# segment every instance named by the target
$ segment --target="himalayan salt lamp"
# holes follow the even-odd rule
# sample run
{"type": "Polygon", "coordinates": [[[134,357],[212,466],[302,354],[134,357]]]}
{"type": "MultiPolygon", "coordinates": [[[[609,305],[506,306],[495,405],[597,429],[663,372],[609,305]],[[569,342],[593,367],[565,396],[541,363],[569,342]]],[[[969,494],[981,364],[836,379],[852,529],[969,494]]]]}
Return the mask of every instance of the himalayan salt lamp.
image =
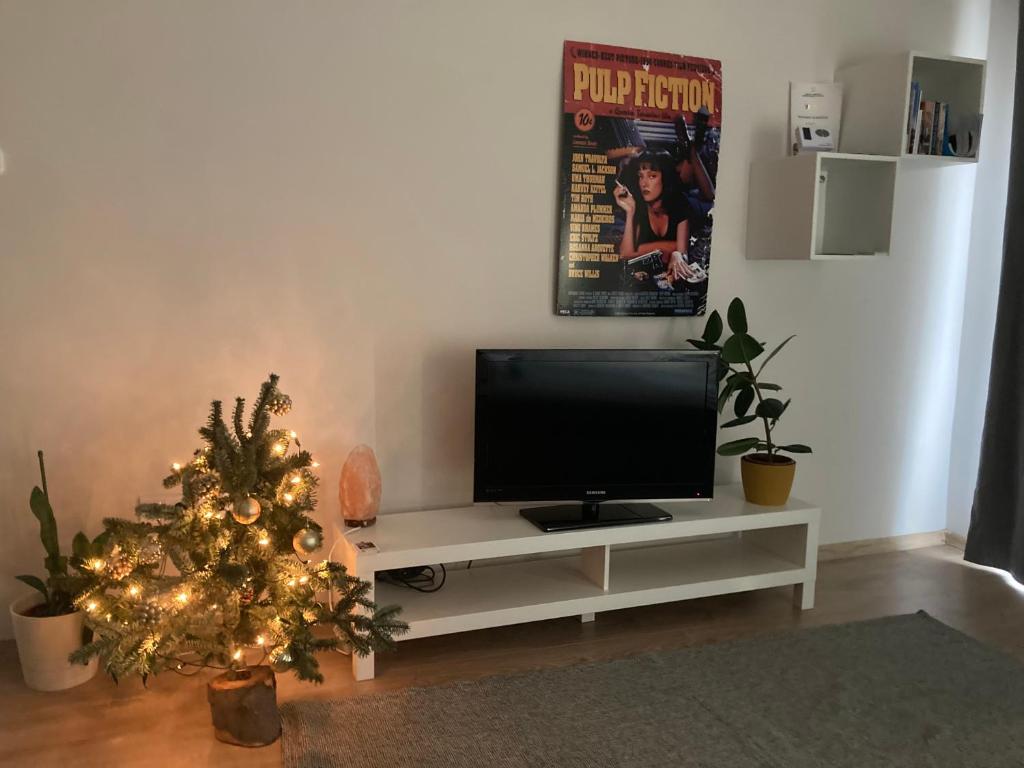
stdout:
{"type": "Polygon", "coordinates": [[[339,500],[346,527],[366,527],[374,524],[380,505],[382,482],[379,467],[373,450],[367,445],[359,445],[352,449],[343,466],[339,484],[339,500]]]}

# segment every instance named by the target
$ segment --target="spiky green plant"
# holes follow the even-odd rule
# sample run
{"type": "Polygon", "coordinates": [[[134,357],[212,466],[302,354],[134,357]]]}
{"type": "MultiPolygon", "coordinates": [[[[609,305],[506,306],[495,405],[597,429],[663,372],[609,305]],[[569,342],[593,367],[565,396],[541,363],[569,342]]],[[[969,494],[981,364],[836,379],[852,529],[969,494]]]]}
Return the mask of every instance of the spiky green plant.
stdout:
{"type": "Polygon", "coordinates": [[[32,609],[33,616],[46,617],[64,615],[75,611],[74,598],[87,582],[82,576],[84,564],[96,552],[101,551],[103,544],[102,537],[91,543],[81,531],[75,536],[73,544],[73,555],[70,559],[71,569],[69,573],[69,558],[61,553],[57,525],[48,492],[43,451],[39,449],[37,453],[42,487],[36,486],[31,491],[29,505],[39,524],[41,542],[45,552],[44,565],[47,575],[46,580],[34,575],[18,574],[17,579],[40,593],[44,601],[32,609]]]}

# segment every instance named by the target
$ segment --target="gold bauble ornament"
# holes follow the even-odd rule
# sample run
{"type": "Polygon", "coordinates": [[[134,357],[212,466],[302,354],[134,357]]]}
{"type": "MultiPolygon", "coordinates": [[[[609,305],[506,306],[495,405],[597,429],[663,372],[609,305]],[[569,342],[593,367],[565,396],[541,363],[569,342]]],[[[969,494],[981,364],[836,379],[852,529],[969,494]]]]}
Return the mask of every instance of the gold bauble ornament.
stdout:
{"type": "Polygon", "coordinates": [[[255,498],[248,497],[239,500],[234,503],[232,510],[232,516],[239,524],[248,525],[256,521],[260,517],[261,509],[259,502],[255,498]]]}
{"type": "Polygon", "coordinates": [[[285,394],[278,392],[271,397],[268,403],[268,409],[275,415],[279,416],[287,414],[291,410],[292,404],[291,398],[285,394]]]}
{"type": "Polygon", "coordinates": [[[131,573],[134,569],[135,564],[132,558],[122,551],[116,544],[107,559],[107,573],[110,578],[119,581],[123,579],[131,573]]]}
{"type": "Polygon", "coordinates": [[[135,620],[147,626],[151,626],[159,623],[163,612],[159,604],[154,600],[148,600],[135,606],[133,613],[135,620]]]}
{"type": "Polygon", "coordinates": [[[292,658],[291,654],[287,651],[285,651],[275,656],[272,656],[271,661],[271,667],[277,672],[286,672],[291,668],[292,658]]]}
{"type": "Polygon", "coordinates": [[[293,537],[293,548],[300,557],[310,555],[321,547],[323,542],[322,534],[318,531],[313,529],[303,528],[296,533],[293,537]]]}

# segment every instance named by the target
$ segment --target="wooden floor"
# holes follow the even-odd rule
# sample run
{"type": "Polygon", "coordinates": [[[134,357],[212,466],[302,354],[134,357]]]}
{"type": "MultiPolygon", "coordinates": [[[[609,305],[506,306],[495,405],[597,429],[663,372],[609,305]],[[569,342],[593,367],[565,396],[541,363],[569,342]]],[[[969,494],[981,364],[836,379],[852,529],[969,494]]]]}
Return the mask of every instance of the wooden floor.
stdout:
{"type": "MultiPolygon", "coordinates": [[[[638,652],[684,647],[799,627],[844,622],[924,610],[942,621],[1006,651],[1024,661],[1024,593],[1007,584],[999,573],[962,564],[960,551],[947,547],[857,557],[820,564],[816,609],[802,613],[791,607],[791,588],[771,590],[605,613],[588,625],[566,619],[405,642],[395,654],[377,657],[377,680],[353,683],[347,657],[329,653],[323,660],[328,682],[318,687],[280,677],[279,699],[358,696],[410,686],[433,685],[456,680],[626,656],[638,652]]],[[[101,676],[81,687],[61,693],[35,693],[21,682],[13,641],[0,643],[0,766],[245,766],[249,768],[280,765],[280,744],[260,749],[229,748],[212,737],[203,679],[163,675],[151,682],[148,691],[135,680],[116,685],[101,676]]]]}

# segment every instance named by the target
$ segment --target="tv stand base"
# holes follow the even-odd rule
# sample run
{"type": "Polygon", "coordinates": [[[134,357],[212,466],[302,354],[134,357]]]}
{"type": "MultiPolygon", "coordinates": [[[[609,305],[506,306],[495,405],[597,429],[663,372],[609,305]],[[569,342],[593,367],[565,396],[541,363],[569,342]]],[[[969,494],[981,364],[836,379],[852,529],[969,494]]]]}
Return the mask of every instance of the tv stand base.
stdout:
{"type": "Polygon", "coordinates": [[[577,530],[668,521],[672,520],[672,515],[652,503],[592,502],[521,508],[520,514],[543,531],[547,532],[577,530]]]}
{"type": "MultiPolygon", "coordinates": [[[[820,508],[794,498],[779,508],[747,504],[738,486],[719,486],[712,501],[658,504],[673,519],[654,525],[626,525],[549,533],[541,532],[509,507],[492,505],[381,515],[374,527],[348,537],[338,534],[342,560],[350,573],[375,585],[368,597],[381,605],[398,604],[411,631],[397,639],[403,640],[576,615],[582,623],[593,621],[597,612],[767,588],[792,586],[794,605],[803,611],[814,607],[820,508]],[[446,584],[440,591],[426,594],[375,580],[376,572],[440,562],[448,564],[510,557],[493,563],[477,563],[470,569],[449,568],[446,584]],[[373,541],[378,551],[362,551],[356,545],[361,541],[373,541]],[[522,555],[548,555],[524,560],[522,555]]],[[[353,671],[357,681],[374,678],[375,662],[373,654],[353,657],[353,671]]]]}

